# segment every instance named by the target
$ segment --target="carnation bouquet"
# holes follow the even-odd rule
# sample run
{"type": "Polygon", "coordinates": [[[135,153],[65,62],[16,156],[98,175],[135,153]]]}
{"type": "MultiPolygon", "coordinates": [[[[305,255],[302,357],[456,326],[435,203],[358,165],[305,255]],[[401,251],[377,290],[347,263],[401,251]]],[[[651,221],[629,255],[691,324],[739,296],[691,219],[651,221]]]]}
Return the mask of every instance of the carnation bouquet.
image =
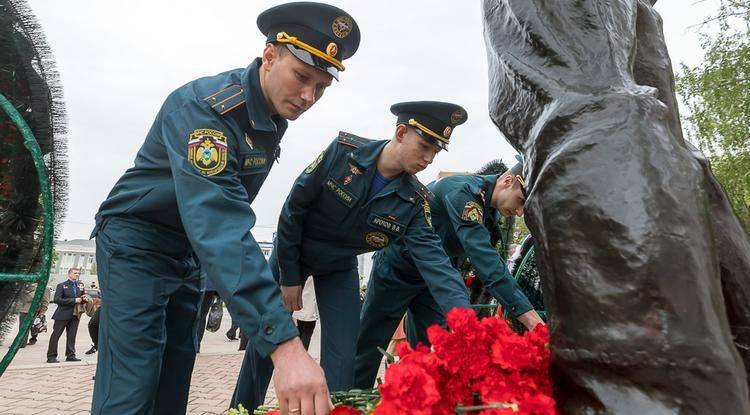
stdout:
{"type": "MultiPolygon", "coordinates": [[[[511,330],[502,317],[488,317],[480,320],[471,309],[455,309],[447,314],[447,329],[434,325],[427,330],[432,347],[420,345],[415,349],[404,343],[398,349],[399,361],[386,367],[385,380],[376,390],[333,394],[335,406],[334,415],[393,415],[397,414],[428,415],[474,414],[481,415],[550,415],[557,414],[549,373],[550,356],[547,327],[540,325],[534,330],[520,335],[511,330]]],[[[257,410],[256,415],[277,413],[272,408],[264,407],[257,410]]]]}

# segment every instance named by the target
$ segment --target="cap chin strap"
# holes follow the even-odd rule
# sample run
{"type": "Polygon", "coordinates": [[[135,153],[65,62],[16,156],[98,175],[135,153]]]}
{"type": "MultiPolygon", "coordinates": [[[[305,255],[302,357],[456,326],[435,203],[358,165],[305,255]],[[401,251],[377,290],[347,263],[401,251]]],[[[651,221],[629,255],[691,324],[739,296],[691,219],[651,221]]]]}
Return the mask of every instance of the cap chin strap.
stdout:
{"type": "Polygon", "coordinates": [[[526,183],[522,176],[520,175],[515,175],[515,178],[518,180],[522,187],[526,188],[526,183]]]}
{"type": "Polygon", "coordinates": [[[295,37],[289,35],[285,32],[278,32],[275,39],[280,43],[291,44],[308,52],[309,53],[330,63],[338,70],[343,72],[345,68],[342,62],[312,46],[301,41],[295,37]]]}
{"type": "Polygon", "coordinates": [[[445,144],[449,144],[449,140],[445,138],[434,132],[419,122],[412,118],[408,120],[408,125],[415,127],[433,137],[445,144]]]}

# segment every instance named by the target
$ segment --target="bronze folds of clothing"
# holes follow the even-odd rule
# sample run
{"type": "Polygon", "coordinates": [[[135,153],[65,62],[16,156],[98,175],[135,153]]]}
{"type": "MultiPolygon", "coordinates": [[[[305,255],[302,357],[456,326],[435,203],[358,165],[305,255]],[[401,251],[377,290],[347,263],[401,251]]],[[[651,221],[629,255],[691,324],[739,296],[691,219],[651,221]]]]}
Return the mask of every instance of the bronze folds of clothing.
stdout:
{"type": "Polygon", "coordinates": [[[674,93],[672,71],[661,28],[661,19],[647,0],[578,1],[520,0],[484,0],[485,38],[490,68],[490,115],[503,134],[525,157],[528,200],[526,206],[527,222],[537,241],[539,263],[545,276],[544,295],[550,318],[553,365],[558,402],[566,413],[750,413],[746,368],[750,362],[750,243],[704,159],[682,136],[674,93]]]}

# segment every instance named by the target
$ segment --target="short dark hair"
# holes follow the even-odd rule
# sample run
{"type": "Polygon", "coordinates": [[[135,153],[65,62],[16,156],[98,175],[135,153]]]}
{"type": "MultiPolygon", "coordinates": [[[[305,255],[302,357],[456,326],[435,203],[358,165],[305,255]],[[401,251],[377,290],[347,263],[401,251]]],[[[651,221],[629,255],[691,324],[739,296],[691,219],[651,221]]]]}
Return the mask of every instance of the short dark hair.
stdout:
{"type": "Polygon", "coordinates": [[[271,43],[272,44],[276,50],[277,54],[280,56],[284,55],[285,53],[289,52],[285,44],[275,42],[271,43]]]}

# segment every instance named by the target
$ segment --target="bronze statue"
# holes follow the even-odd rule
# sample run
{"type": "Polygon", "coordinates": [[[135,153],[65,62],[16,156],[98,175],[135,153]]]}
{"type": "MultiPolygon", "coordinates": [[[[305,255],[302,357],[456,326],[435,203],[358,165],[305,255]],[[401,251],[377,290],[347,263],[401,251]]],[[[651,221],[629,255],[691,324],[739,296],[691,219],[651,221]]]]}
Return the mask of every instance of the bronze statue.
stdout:
{"type": "Polygon", "coordinates": [[[527,223],[536,240],[537,256],[544,275],[544,302],[549,312],[557,400],[566,413],[625,413],[750,414],[746,369],[750,363],[750,243],[701,153],[683,139],[673,87],[673,74],[663,38],[660,16],[652,9],[653,1],[635,0],[583,1],[561,0],[484,0],[485,37],[488,54],[490,85],[490,115],[504,136],[525,156],[528,199],[526,206],[527,223]]]}

